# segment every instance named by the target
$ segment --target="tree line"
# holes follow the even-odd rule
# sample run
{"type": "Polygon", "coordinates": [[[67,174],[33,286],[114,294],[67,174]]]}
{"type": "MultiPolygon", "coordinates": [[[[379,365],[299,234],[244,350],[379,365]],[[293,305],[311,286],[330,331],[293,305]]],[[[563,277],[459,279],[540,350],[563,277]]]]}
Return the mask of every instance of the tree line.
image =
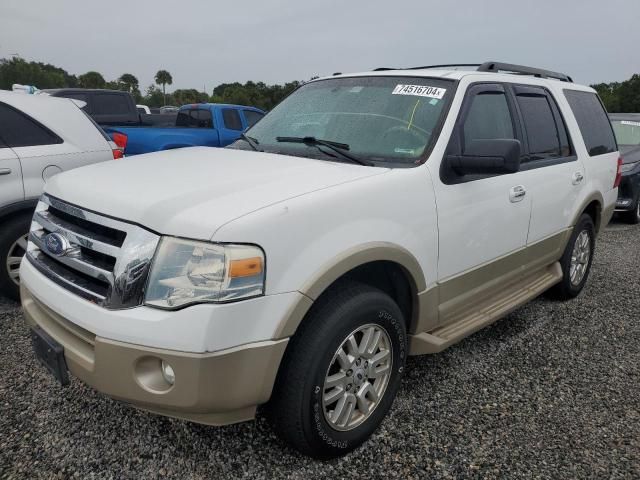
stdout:
{"type": "Polygon", "coordinates": [[[263,82],[249,81],[243,84],[238,82],[221,84],[214,88],[212,94],[194,89],[177,89],[172,92],[167,92],[166,87],[172,85],[173,81],[171,73],[162,69],[157,72],[154,78],[155,84],[149,85],[143,93],[136,75],[124,73],[115,80],[106,80],[102,74],[96,71],[91,71],[76,76],[59,67],[46,63],[25,60],[17,56],[10,59],[0,58],[0,89],[10,90],[13,84],[33,85],[40,89],[65,88],[95,88],[127,91],[132,94],[136,102],[151,107],[159,107],[165,105],[179,106],[184,104],[205,102],[239,104],[253,106],[269,111],[286,96],[298,87],[302,82],[294,81],[279,85],[268,85],[263,82]]]}
{"type": "Polygon", "coordinates": [[[602,83],[591,86],[597,91],[606,107],[608,112],[627,113],[640,113],[640,74],[634,74],[630,79],[622,82],[602,83]]]}
{"type": "MultiPolygon", "coordinates": [[[[130,73],[125,73],[116,79],[108,81],[98,72],[92,71],[76,76],[59,67],[47,63],[28,61],[18,57],[0,59],[0,89],[8,90],[15,83],[35,86],[40,89],[69,87],[92,88],[102,88],[129,91],[137,102],[153,107],[203,102],[226,103],[256,106],[265,110],[270,110],[286,96],[298,87],[302,82],[294,81],[279,85],[268,85],[263,82],[249,81],[243,84],[238,82],[221,84],[214,88],[212,94],[194,89],[177,89],[172,92],[166,93],[166,85],[172,85],[173,79],[171,73],[162,69],[157,72],[154,78],[155,84],[149,85],[143,94],[137,77],[130,73]]],[[[621,82],[603,83],[592,85],[599,93],[608,111],[621,113],[640,112],[640,74],[635,74],[629,79],[621,82]]]]}

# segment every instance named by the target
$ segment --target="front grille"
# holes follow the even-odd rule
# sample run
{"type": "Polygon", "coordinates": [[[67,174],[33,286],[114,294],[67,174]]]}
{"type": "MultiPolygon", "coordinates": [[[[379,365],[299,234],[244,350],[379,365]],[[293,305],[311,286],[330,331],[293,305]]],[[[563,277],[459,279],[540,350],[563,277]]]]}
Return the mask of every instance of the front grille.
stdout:
{"type": "Polygon", "coordinates": [[[159,240],[158,236],[138,226],[88,211],[45,194],[41,199],[36,209],[31,227],[27,257],[38,270],[59,285],[88,300],[109,309],[129,308],[142,304],[145,284],[152,258],[159,240]],[[48,244],[53,239],[62,247],[54,249],[48,244]]]}

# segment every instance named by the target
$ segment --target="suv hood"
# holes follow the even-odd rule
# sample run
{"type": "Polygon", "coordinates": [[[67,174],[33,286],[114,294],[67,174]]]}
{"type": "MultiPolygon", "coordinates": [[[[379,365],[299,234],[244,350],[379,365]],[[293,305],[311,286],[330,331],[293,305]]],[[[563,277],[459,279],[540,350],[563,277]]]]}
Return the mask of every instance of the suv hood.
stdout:
{"type": "Polygon", "coordinates": [[[48,182],[45,190],[49,194],[80,207],[138,224],[162,234],[209,240],[219,227],[241,216],[279,202],[314,191],[386,172],[388,169],[241,150],[194,147],[142,155],[88,166],[57,175],[48,182]]]}

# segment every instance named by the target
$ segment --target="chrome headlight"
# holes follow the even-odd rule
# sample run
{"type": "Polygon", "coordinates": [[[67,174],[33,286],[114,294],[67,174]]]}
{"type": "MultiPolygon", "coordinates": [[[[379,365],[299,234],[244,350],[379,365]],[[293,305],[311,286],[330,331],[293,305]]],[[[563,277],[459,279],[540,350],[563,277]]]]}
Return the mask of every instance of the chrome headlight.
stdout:
{"type": "Polygon", "coordinates": [[[151,270],[145,297],[145,304],[162,308],[178,308],[189,304],[211,302],[226,302],[264,295],[265,260],[263,251],[258,246],[207,243],[170,237],[163,237],[158,248],[151,270]]]}
{"type": "Polygon", "coordinates": [[[628,172],[632,170],[637,166],[638,166],[639,162],[633,162],[635,163],[631,163],[623,164],[621,167],[621,173],[623,173],[628,172]]]}

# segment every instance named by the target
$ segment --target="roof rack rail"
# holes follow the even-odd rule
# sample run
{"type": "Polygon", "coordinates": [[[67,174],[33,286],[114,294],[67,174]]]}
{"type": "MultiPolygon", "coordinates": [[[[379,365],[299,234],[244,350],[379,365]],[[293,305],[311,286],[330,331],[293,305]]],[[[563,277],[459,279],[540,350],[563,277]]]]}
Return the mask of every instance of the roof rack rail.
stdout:
{"type": "Polygon", "coordinates": [[[408,70],[431,69],[445,68],[464,67],[479,67],[482,65],[478,64],[470,64],[461,63],[457,64],[450,64],[432,65],[415,67],[411,67],[405,68],[408,70]]]}
{"type": "Polygon", "coordinates": [[[431,69],[443,68],[464,67],[480,67],[481,64],[466,64],[460,63],[462,64],[449,64],[435,65],[412,67],[403,67],[399,68],[385,67],[380,67],[373,70],[374,71],[378,71],[401,70],[408,70],[431,69]]]}
{"type": "Polygon", "coordinates": [[[519,65],[497,62],[486,62],[478,67],[478,71],[483,72],[508,72],[517,74],[530,75],[541,78],[550,78],[568,82],[573,82],[572,78],[565,74],[561,73],[537,68],[519,65]]]}
{"type": "Polygon", "coordinates": [[[565,74],[548,70],[513,64],[498,62],[485,62],[481,64],[452,64],[432,65],[416,67],[400,68],[380,67],[373,70],[374,71],[403,70],[435,69],[442,68],[469,67],[476,67],[478,72],[504,72],[523,75],[530,75],[541,78],[550,78],[572,83],[573,81],[571,77],[565,74]]]}

